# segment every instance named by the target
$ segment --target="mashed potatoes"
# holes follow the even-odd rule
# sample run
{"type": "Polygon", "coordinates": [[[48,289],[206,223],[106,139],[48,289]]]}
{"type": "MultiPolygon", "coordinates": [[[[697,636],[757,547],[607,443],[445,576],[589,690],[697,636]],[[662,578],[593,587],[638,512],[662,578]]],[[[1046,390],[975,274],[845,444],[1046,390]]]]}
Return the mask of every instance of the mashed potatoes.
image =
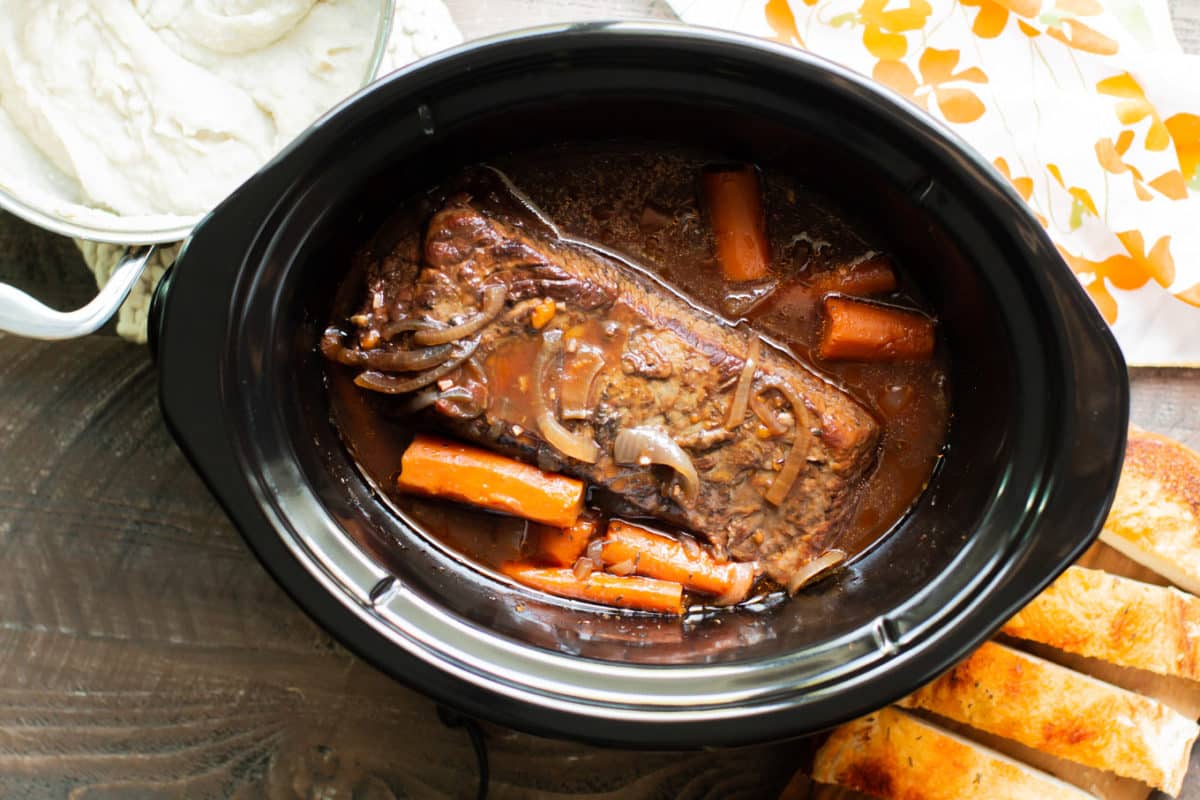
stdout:
{"type": "Polygon", "coordinates": [[[314,119],[365,82],[380,20],[381,2],[371,0],[0,0],[0,186],[45,210],[89,224],[120,228],[137,217],[138,226],[179,224],[208,211],[314,119]]]}

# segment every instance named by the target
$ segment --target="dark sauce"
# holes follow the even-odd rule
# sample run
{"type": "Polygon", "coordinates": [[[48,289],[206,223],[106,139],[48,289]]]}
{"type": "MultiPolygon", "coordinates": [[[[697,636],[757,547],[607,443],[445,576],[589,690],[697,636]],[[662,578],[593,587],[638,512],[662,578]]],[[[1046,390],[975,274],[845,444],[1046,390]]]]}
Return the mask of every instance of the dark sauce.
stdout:
{"type": "MultiPolygon", "coordinates": [[[[549,150],[517,154],[490,161],[544,212],[564,235],[592,242],[617,252],[695,304],[735,324],[747,325],[794,354],[800,361],[853,396],[883,423],[877,463],[857,491],[857,511],[838,545],[853,556],[871,546],[899,522],[926,485],[944,446],[949,416],[944,343],[931,361],[907,363],[825,362],[815,352],[821,329],[821,295],[804,286],[807,277],[888,248],[830,199],[785,175],[766,173],[762,177],[772,268],[772,278],[759,284],[729,284],[722,277],[699,193],[699,176],[704,168],[723,160],[716,154],[653,145],[609,144],[568,144],[549,150]]],[[[395,400],[363,391],[353,384],[351,371],[329,364],[326,369],[334,420],[361,471],[395,510],[435,540],[477,567],[495,571],[502,562],[527,556],[537,526],[519,519],[397,493],[391,486],[412,433],[409,420],[397,414],[395,400]]],[[[426,220],[448,189],[436,187],[403,203],[376,240],[381,251],[400,241],[415,257],[426,220]]],[[[899,290],[876,299],[916,309],[928,308],[902,265],[898,263],[899,290]]],[[[494,381],[527,375],[535,353],[532,342],[528,353],[511,353],[505,369],[488,366],[494,381]]],[[[349,309],[362,297],[364,275],[361,263],[341,287],[334,311],[349,309]]]]}

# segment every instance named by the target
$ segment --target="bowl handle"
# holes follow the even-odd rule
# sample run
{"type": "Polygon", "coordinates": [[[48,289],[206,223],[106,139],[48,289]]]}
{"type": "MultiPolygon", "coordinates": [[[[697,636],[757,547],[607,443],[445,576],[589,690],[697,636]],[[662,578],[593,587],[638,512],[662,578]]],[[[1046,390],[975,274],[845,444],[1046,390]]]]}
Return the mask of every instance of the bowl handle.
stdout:
{"type": "Polygon", "coordinates": [[[0,330],[29,338],[56,340],[81,337],[96,331],[115,314],[141,276],[157,247],[153,245],[128,248],[114,269],[109,280],[93,300],[75,311],[63,312],[52,309],[11,285],[0,283],[0,330]]]}

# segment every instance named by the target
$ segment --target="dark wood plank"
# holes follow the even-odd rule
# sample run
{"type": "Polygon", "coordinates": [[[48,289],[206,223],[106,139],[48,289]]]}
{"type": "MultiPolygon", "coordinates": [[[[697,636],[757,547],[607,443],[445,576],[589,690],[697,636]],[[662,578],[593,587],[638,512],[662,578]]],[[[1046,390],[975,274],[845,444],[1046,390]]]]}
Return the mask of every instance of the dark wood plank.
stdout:
{"type": "MultiPolygon", "coordinates": [[[[303,615],[259,566],[170,439],[157,408],[154,372],[145,349],[109,337],[46,345],[0,336],[0,548],[7,574],[0,586],[0,796],[102,797],[179,796],[271,796],[440,797],[472,797],[476,763],[465,732],[440,725],[433,704],[358,661],[303,615]]],[[[790,743],[718,753],[632,753],[551,741],[488,727],[494,797],[521,798],[552,794],[600,798],[761,797],[776,793],[796,767],[790,743]]]]}
{"type": "Polygon", "coordinates": [[[1147,429],[1175,438],[1193,448],[1200,450],[1200,370],[1167,368],[1135,368],[1130,371],[1132,387],[1131,404],[1131,418],[1133,423],[1147,429]]]}

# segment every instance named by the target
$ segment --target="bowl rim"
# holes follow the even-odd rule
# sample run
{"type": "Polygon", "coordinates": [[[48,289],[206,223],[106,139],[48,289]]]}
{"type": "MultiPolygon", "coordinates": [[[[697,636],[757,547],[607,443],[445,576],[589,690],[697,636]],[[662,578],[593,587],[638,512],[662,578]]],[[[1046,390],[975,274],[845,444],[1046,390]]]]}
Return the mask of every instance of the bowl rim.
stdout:
{"type": "MultiPolygon", "coordinates": [[[[511,684],[495,663],[474,663],[448,645],[464,632],[448,627],[436,643],[415,638],[400,643],[379,633],[379,600],[399,598],[412,614],[427,612],[360,552],[336,566],[313,558],[310,542],[290,532],[270,500],[271,486],[227,476],[231,451],[214,454],[213,449],[233,448],[228,442],[212,442],[213,429],[189,418],[199,404],[211,411],[224,409],[219,387],[200,386],[195,375],[172,367],[173,354],[186,351],[211,363],[222,376],[228,371],[226,355],[207,352],[194,340],[197,327],[228,335],[231,329],[197,315],[191,301],[172,302],[168,286],[183,277],[192,293],[200,292],[195,271],[174,275],[156,294],[161,401],[168,426],[269,571],[311,615],[370,662],[437,699],[468,713],[534,732],[613,744],[665,747],[747,743],[810,732],[813,728],[787,699],[763,697],[750,706],[728,696],[726,708],[670,706],[649,708],[619,697],[565,698],[511,684]],[[710,723],[719,719],[739,721],[714,733],[710,723]],[[193,393],[208,392],[207,400],[195,399],[193,393]]],[[[680,37],[701,48],[722,43],[761,57],[764,53],[825,72],[890,105],[955,147],[955,155],[973,163],[1014,214],[1013,229],[1031,233],[1043,251],[1054,249],[1019,196],[983,158],[946,127],[865,78],[811,54],[749,36],[666,23],[618,22],[544,26],[468,43],[398,71],[385,82],[403,81],[416,71],[449,65],[477,51],[536,42],[548,47],[587,41],[593,36],[680,37]]],[[[929,680],[978,644],[991,632],[987,627],[944,636],[936,653],[901,650],[866,670],[886,669],[929,680]]],[[[1059,281],[1070,279],[1069,300],[1088,303],[1075,325],[1096,339],[1114,375],[1125,371],[1114,339],[1070,273],[1050,276],[1059,281]]],[[[991,602],[988,625],[997,626],[1054,578],[1057,572],[1038,574],[1038,580],[1016,589],[1002,584],[1001,577],[989,564],[989,587],[1007,590],[991,602]]],[[[819,727],[826,727],[892,701],[904,693],[905,687],[876,683],[837,712],[826,712],[819,727]]],[[[1110,468],[1105,485],[1107,499],[1086,526],[1090,533],[1072,540],[1069,552],[1057,554],[1056,570],[1064,568],[1094,539],[1116,486],[1117,468],[1110,468]]],[[[335,137],[338,130],[316,127],[286,150],[252,182],[267,188],[277,179],[286,183],[284,162],[315,136],[335,137]]],[[[1128,414],[1128,385],[1117,381],[1112,413],[1123,422],[1103,434],[1118,468],[1128,414]]],[[[717,676],[731,673],[728,664],[697,667],[615,666],[617,672],[667,670],[717,676]]],[[[185,245],[179,260],[186,262],[190,247],[203,248],[205,222],[185,245]]],[[[970,609],[954,609],[961,621],[985,603],[976,593],[970,609]]],[[[223,206],[231,217],[245,193],[239,192],[223,206]]],[[[238,451],[231,458],[247,470],[247,455],[238,451]]],[[[1047,480],[1039,494],[1044,498],[1054,486],[1047,480]]],[[[374,87],[346,101],[345,109],[374,87]]],[[[807,699],[822,703],[820,689],[807,699]]],[[[879,634],[886,643],[889,633],[884,624],[879,634]]],[[[337,118],[336,112],[323,122],[330,126],[337,118]]]]}

